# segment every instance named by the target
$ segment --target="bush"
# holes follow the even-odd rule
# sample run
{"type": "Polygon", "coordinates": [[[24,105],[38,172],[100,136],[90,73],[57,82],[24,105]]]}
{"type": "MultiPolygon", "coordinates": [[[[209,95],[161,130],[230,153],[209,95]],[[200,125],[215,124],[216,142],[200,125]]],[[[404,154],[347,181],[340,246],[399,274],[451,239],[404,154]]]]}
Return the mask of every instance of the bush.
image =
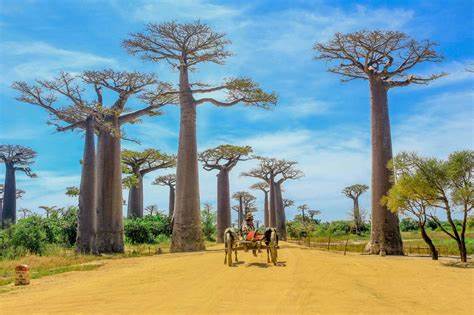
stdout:
{"type": "Polygon", "coordinates": [[[11,243],[15,248],[22,247],[26,249],[32,253],[41,255],[43,252],[48,240],[46,233],[44,229],[43,220],[40,216],[34,215],[27,218],[19,220],[17,224],[11,227],[13,231],[11,235],[11,243]]]}
{"type": "Polygon", "coordinates": [[[206,240],[211,241],[215,241],[216,233],[216,213],[214,212],[209,204],[205,204],[205,209],[201,211],[201,225],[203,234],[206,240]]]}
{"type": "Polygon", "coordinates": [[[419,227],[417,222],[413,219],[408,217],[404,218],[400,221],[400,229],[402,232],[417,231],[419,227]]]}
{"type": "Polygon", "coordinates": [[[170,219],[166,216],[159,214],[154,216],[148,215],[142,218],[138,218],[126,219],[124,224],[126,241],[135,244],[141,244],[146,243],[150,244],[155,243],[158,236],[163,235],[167,237],[171,234],[171,230],[170,219]]]}
{"type": "Polygon", "coordinates": [[[78,207],[73,206],[64,211],[62,216],[61,229],[61,239],[63,244],[70,246],[74,246],[76,242],[77,233],[77,229],[78,207]]]}

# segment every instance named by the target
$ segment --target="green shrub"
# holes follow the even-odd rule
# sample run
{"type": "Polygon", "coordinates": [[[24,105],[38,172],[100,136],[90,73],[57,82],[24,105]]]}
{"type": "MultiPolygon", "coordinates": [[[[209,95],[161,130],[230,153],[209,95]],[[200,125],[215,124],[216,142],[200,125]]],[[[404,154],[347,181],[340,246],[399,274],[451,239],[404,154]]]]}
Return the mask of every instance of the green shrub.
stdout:
{"type": "Polygon", "coordinates": [[[201,211],[201,225],[203,234],[206,240],[211,241],[215,241],[216,233],[216,213],[214,212],[209,204],[207,204],[206,206],[205,204],[205,209],[201,211]]]}
{"type": "Polygon", "coordinates": [[[156,242],[156,238],[161,235],[164,235],[164,237],[168,237],[171,233],[170,221],[168,217],[160,214],[156,215],[148,215],[142,218],[138,218],[126,219],[124,225],[126,241],[133,244],[154,243],[156,242]]]}
{"type": "Polygon", "coordinates": [[[65,210],[62,215],[61,230],[61,235],[62,243],[69,246],[74,246],[76,239],[77,233],[77,229],[78,207],[72,206],[65,210]]]}
{"type": "Polygon", "coordinates": [[[13,230],[11,237],[11,244],[15,247],[23,247],[32,253],[41,255],[43,252],[48,240],[46,233],[44,229],[43,219],[38,215],[34,215],[27,218],[19,220],[17,224],[11,227],[13,230]]]}
{"type": "Polygon", "coordinates": [[[400,229],[402,232],[417,231],[419,227],[417,222],[413,219],[408,217],[404,218],[400,221],[400,229]]]}

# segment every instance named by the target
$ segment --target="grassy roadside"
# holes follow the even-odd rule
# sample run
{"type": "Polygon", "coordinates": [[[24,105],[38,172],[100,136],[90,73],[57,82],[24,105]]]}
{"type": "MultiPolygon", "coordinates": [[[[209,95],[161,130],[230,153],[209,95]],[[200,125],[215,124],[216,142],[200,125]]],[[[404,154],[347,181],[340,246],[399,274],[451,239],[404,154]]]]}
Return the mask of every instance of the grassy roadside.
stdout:
{"type": "Polygon", "coordinates": [[[163,243],[161,244],[145,244],[135,245],[127,244],[125,253],[121,254],[105,255],[84,255],[78,254],[71,248],[65,248],[58,246],[49,246],[45,254],[41,256],[35,255],[27,255],[19,258],[8,260],[6,259],[0,260],[0,287],[13,283],[15,276],[14,267],[20,264],[25,264],[30,266],[30,275],[32,279],[40,278],[46,276],[73,271],[85,271],[97,269],[103,264],[99,261],[110,259],[116,259],[132,257],[149,256],[157,254],[158,248],[160,248],[162,253],[169,252],[169,243],[163,243]]]}
{"type": "MultiPolygon", "coordinates": [[[[312,237],[299,240],[293,239],[292,242],[296,242],[302,245],[326,249],[337,251],[359,252],[359,254],[363,252],[366,244],[369,240],[370,235],[368,234],[360,235],[350,234],[348,235],[336,235],[312,236],[312,237]]],[[[403,240],[405,253],[409,255],[429,255],[429,250],[426,244],[421,237],[419,232],[415,231],[413,232],[402,232],[402,238],[403,240]]],[[[443,232],[437,231],[428,232],[441,256],[457,256],[459,252],[457,247],[457,243],[443,232]]],[[[474,231],[468,231],[466,234],[466,244],[468,255],[474,255],[474,231]]]]}
{"type": "MultiPolygon", "coordinates": [[[[169,253],[169,242],[165,242],[158,244],[126,244],[125,252],[121,254],[87,255],[77,254],[73,248],[65,248],[58,246],[48,246],[48,248],[43,256],[33,255],[28,255],[14,259],[6,259],[0,260],[0,293],[10,290],[8,285],[14,282],[15,276],[14,267],[20,264],[27,264],[30,268],[30,277],[34,279],[66,272],[75,271],[87,271],[96,269],[102,266],[104,260],[147,256],[151,256],[163,253],[169,253]]],[[[207,247],[215,245],[215,242],[206,242],[207,247]]]]}

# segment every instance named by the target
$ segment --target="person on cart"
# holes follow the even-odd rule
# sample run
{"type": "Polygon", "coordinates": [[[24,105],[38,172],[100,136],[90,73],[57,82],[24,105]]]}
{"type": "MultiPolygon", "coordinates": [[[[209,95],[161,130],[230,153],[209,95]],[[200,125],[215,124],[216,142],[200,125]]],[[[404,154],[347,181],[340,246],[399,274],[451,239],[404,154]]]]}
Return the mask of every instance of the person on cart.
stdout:
{"type": "Polygon", "coordinates": [[[248,212],[245,216],[245,219],[242,225],[242,235],[245,241],[258,241],[262,239],[264,235],[261,235],[256,231],[254,223],[254,218],[252,213],[248,212]]]}

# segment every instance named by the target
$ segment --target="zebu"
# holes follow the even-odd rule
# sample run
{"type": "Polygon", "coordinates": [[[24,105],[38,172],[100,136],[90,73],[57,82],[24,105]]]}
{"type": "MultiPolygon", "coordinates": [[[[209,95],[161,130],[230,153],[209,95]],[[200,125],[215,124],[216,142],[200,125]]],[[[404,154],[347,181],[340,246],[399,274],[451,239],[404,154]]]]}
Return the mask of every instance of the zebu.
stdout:
{"type": "Polygon", "coordinates": [[[235,258],[235,262],[238,262],[237,251],[243,249],[252,249],[255,254],[258,249],[259,253],[262,246],[263,241],[266,249],[267,255],[267,263],[272,262],[275,266],[277,263],[278,235],[276,229],[270,227],[265,230],[265,232],[262,239],[249,241],[239,239],[239,235],[237,231],[233,228],[227,228],[224,233],[225,257],[224,264],[228,263],[228,266],[232,266],[232,251],[234,251],[235,258]]]}

